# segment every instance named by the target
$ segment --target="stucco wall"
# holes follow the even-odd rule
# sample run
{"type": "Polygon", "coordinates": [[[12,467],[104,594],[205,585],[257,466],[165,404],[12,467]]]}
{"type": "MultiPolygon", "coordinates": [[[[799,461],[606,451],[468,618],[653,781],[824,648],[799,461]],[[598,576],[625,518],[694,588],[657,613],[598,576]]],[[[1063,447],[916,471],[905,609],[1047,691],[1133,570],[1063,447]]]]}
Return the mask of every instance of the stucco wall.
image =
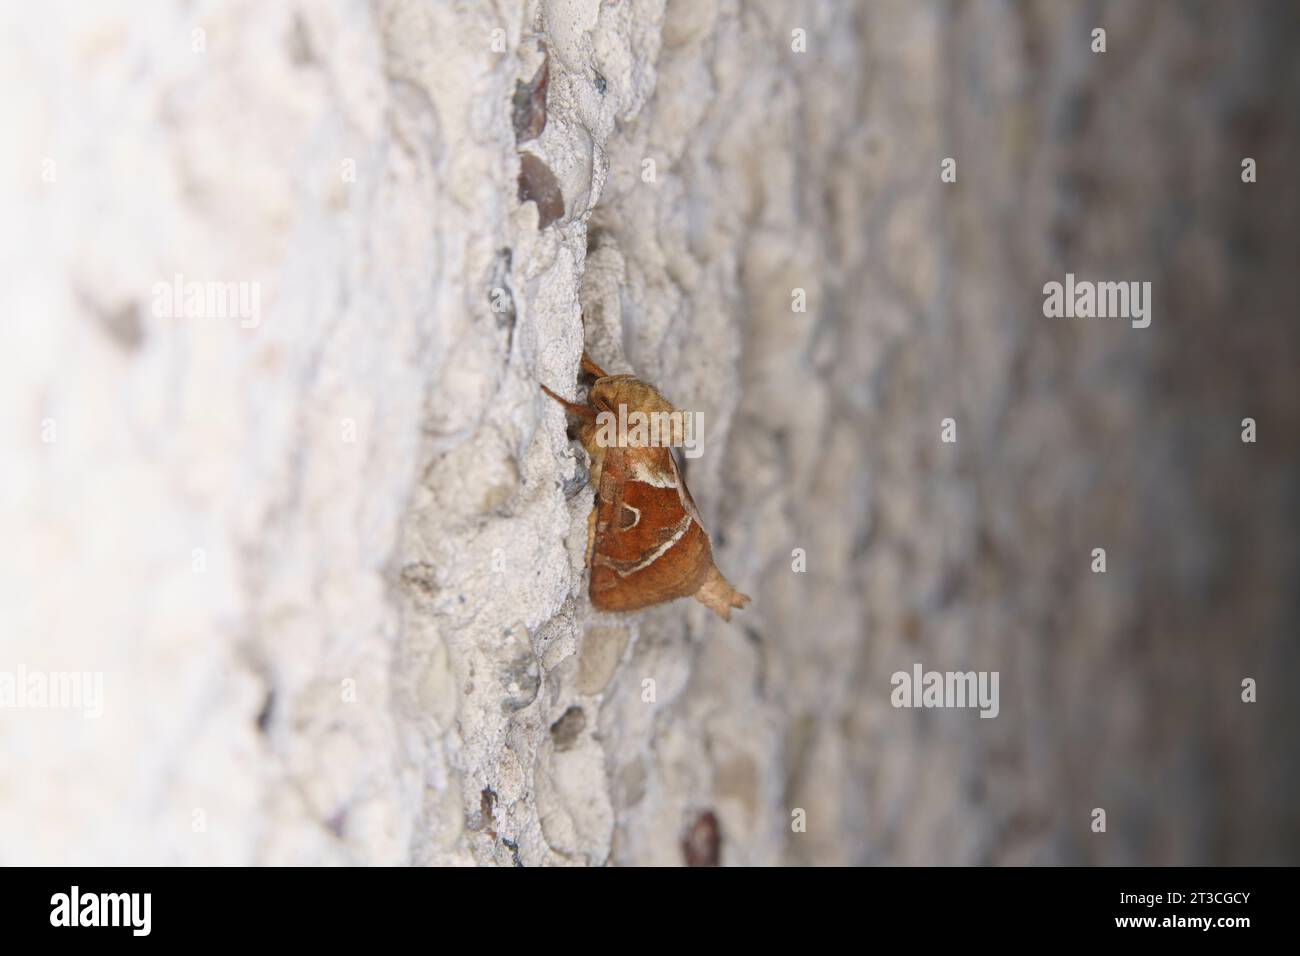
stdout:
{"type": "Polygon", "coordinates": [[[1297,862],[1296,434],[1297,17],[1293,5],[808,3],[707,0],[223,3],[10,5],[0,17],[0,98],[5,113],[0,468],[0,670],[101,674],[103,707],[0,709],[0,862],[603,864],[1297,862]],[[634,371],[706,420],[704,453],[687,471],[722,570],[755,602],[726,625],[690,601],[626,617],[593,613],[585,595],[583,458],[539,382],[571,395],[584,339],[610,371],[634,371]],[[1069,272],[1154,284],[1152,326],[1045,319],[1041,287],[1069,272]],[[1000,715],[892,708],[890,675],[913,666],[1001,673],[1000,715]],[[246,309],[183,308],[159,288],[179,282],[244,283],[246,309]],[[516,90],[535,76],[546,50],[549,78],[542,135],[517,142],[516,90]],[[551,170],[564,205],[519,201],[520,150],[551,170]],[[1258,703],[1241,702],[1242,678],[1259,680],[1258,703]],[[1243,156],[1258,160],[1258,182],[1240,181],[1243,156]],[[1245,416],[1259,421],[1257,443],[1239,440],[1245,416]],[[1094,547],[1107,548],[1106,574],[1089,571],[1094,547]],[[1107,28],[1107,52],[1089,50],[1093,27],[1107,28]],[[940,182],[942,158],[957,159],[957,182],[940,182]],[[1091,832],[1094,807],[1107,808],[1108,832],[1091,832]]]}

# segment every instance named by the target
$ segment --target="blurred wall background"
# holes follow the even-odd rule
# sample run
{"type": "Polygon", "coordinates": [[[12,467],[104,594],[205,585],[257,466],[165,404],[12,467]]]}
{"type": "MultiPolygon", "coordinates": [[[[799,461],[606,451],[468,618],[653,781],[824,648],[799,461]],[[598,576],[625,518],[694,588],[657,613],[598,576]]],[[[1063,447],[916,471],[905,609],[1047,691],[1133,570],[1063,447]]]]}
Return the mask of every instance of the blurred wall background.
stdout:
{"type": "Polygon", "coordinates": [[[40,4],[2,13],[4,347],[0,352],[0,676],[100,675],[99,706],[0,706],[0,862],[579,864],[1297,863],[1297,770],[1297,268],[1300,13],[1293,3],[813,3],[700,0],[225,3],[40,4]],[[585,598],[583,461],[539,382],[571,395],[583,342],[610,371],[634,371],[706,420],[704,454],[687,469],[721,568],[755,603],[725,625],[692,601],[628,617],[594,614],[585,598]],[[893,708],[890,675],[914,666],[1000,673],[999,713],[893,708]],[[1043,284],[1066,277],[1152,283],[1151,324],[1043,317],[1043,284]],[[181,308],[165,290],[235,282],[242,306],[181,308]],[[546,58],[545,126],[536,137],[528,90],[546,58]]]}

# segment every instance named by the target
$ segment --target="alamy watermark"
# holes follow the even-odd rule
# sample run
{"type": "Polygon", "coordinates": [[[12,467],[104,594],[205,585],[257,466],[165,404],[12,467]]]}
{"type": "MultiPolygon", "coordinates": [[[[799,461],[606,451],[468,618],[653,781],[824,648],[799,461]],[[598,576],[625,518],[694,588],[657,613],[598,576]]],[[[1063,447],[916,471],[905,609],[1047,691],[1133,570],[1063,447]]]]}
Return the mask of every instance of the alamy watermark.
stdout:
{"type": "Polygon", "coordinates": [[[103,713],[103,672],[74,672],[30,670],[20,664],[17,671],[0,671],[0,709],[61,709],[82,710],[84,718],[99,719],[103,713]]]}
{"type": "Polygon", "coordinates": [[[1151,323],[1151,281],[1094,282],[1087,280],[1076,281],[1073,273],[1066,273],[1065,282],[1048,281],[1043,287],[1043,315],[1049,318],[1120,318],[1129,319],[1133,328],[1147,328],[1151,323]]]}
{"type": "Polygon", "coordinates": [[[897,671],[891,677],[891,705],[896,708],[979,708],[981,718],[996,718],[1000,712],[999,691],[999,671],[982,671],[954,672],[925,671],[920,662],[914,664],[911,672],[897,671]]]}
{"type": "Polygon", "coordinates": [[[79,885],[72,885],[69,893],[56,893],[51,898],[50,925],[56,927],[129,927],[135,937],[148,936],[151,931],[151,892],[105,893],[81,892],[79,885]]]}
{"type": "Polygon", "coordinates": [[[612,411],[600,411],[596,417],[596,444],[600,447],[652,447],[671,446],[682,447],[685,457],[692,459],[702,455],[704,425],[702,413],[676,410],[670,411],[648,412],[637,410],[629,411],[625,404],[619,404],[617,415],[612,411]]]}
{"type": "Polygon", "coordinates": [[[153,302],[152,307],[153,315],[158,318],[217,319],[238,319],[241,327],[247,329],[256,328],[260,323],[260,283],[253,281],[186,281],[182,273],[175,273],[172,283],[162,282],[155,283],[152,289],[153,302]]]}

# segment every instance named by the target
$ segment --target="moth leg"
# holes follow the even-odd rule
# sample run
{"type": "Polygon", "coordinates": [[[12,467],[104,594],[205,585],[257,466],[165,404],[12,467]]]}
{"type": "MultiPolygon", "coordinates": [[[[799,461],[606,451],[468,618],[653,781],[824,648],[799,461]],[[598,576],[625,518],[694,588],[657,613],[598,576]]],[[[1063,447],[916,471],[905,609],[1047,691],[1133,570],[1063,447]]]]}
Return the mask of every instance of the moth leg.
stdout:
{"type": "Polygon", "coordinates": [[[570,402],[544,385],[539,383],[540,389],[565,408],[566,412],[574,416],[585,420],[594,421],[596,416],[595,410],[589,406],[570,402]]]}
{"type": "Polygon", "coordinates": [[[588,527],[588,538],[586,556],[586,564],[591,567],[594,551],[594,541],[596,526],[596,516],[597,508],[594,504],[589,514],[588,527]]]}
{"type": "Polygon", "coordinates": [[[581,370],[588,373],[598,379],[608,377],[608,373],[601,369],[590,357],[584,350],[581,359],[581,370]]]}

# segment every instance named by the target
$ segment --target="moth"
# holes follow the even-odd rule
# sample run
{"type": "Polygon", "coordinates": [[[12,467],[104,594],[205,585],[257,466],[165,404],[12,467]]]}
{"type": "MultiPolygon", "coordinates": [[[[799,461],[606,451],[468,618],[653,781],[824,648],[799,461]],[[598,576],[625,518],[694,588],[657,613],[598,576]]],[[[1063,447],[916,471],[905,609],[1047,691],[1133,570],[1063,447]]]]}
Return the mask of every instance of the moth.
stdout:
{"type": "Polygon", "coordinates": [[[631,611],[691,595],[729,622],[731,609],[748,606],[751,598],[737,591],[719,571],[713,560],[710,540],[669,447],[637,439],[615,444],[602,440],[597,418],[603,413],[618,415],[620,407],[647,415],[675,411],[653,386],[629,374],[609,375],[583,353],[581,368],[596,379],[589,390],[587,404],[571,403],[542,384],[541,388],[579,422],[578,435],[591,460],[590,482],[596,491],[595,506],[589,518],[587,560],[590,571],[589,593],[593,606],[604,611],[631,611]]]}

